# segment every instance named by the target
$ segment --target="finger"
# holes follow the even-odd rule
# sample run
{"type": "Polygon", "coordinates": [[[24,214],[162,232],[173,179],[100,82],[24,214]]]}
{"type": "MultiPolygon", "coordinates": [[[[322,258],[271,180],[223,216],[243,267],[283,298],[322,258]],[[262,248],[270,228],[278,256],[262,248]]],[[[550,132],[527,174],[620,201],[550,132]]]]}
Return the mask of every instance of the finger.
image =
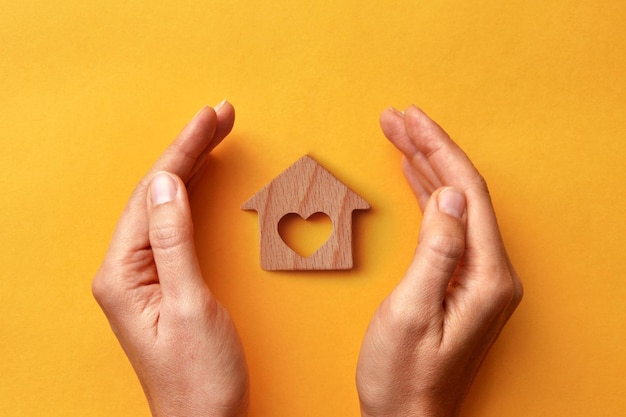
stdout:
{"type": "Polygon", "coordinates": [[[198,260],[195,247],[192,221],[188,198],[184,183],[179,177],[167,172],[157,172],[150,181],[147,199],[147,213],[149,229],[149,240],[157,270],[162,293],[162,302],[166,304],[171,303],[176,304],[192,302],[195,294],[206,290],[198,260]]]}
{"type": "Polygon", "coordinates": [[[196,168],[195,172],[186,183],[187,191],[189,195],[193,195],[195,189],[202,180],[204,174],[207,170],[208,166],[208,159],[205,159],[204,163],[203,163],[196,168]]]}
{"type": "Polygon", "coordinates": [[[380,115],[380,122],[383,132],[390,142],[391,142],[413,163],[414,169],[420,180],[420,184],[431,192],[443,185],[438,177],[435,173],[425,157],[418,149],[412,141],[407,132],[403,113],[393,108],[389,108],[380,115]]]}
{"type": "Polygon", "coordinates": [[[380,126],[385,136],[405,155],[411,155],[418,151],[417,147],[413,143],[407,134],[403,113],[393,107],[389,107],[382,112],[380,116],[380,126]]]}
{"type": "Polygon", "coordinates": [[[217,127],[213,139],[207,148],[206,152],[210,152],[212,150],[231,132],[234,125],[235,117],[235,110],[233,105],[225,100],[218,104],[215,108],[217,119],[217,127]]]}
{"type": "Polygon", "coordinates": [[[426,188],[422,185],[423,181],[423,177],[420,175],[419,171],[416,171],[408,160],[403,155],[402,162],[402,169],[406,179],[409,185],[413,191],[418,201],[419,206],[421,211],[423,212],[430,197],[434,189],[430,188],[426,188]]]}
{"type": "Polygon", "coordinates": [[[411,300],[416,309],[426,309],[432,312],[441,312],[442,304],[449,283],[465,250],[466,199],[462,190],[452,187],[447,187],[434,192],[427,204],[421,226],[419,243],[413,260],[404,278],[399,285],[396,291],[411,300]]]}
{"type": "Polygon", "coordinates": [[[207,147],[211,144],[214,139],[218,122],[217,115],[211,107],[205,105],[196,115],[183,129],[172,143],[159,158],[148,173],[144,178],[145,182],[149,182],[154,174],[159,171],[166,171],[178,176],[185,181],[187,180],[192,168],[207,147]]]}
{"type": "MultiPolygon", "coordinates": [[[[467,240],[468,258],[469,262],[475,262],[477,266],[487,268],[505,263],[503,259],[504,250],[494,211],[486,184],[483,178],[460,147],[448,136],[446,132],[423,112],[413,105],[405,111],[405,124],[407,133],[417,150],[426,157],[433,171],[444,185],[457,187],[463,191],[467,199],[468,211],[467,240]]],[[[411,160],[413,167],[415,158],[407,154],[407,159],[411,160]]]]}
{"type": "Polygon", "coordinates": [[[207,159],[208,154],[231,132],[234,124],[235,116],[235,110],[231,103],[224,100],[215,107],[215,109],[217,120],[217,125],[212,140],[198,157],[195,164],[190,171],[189,177],[184,181],[188,184],[190,179],[196,175],[199,170],[203,167],[207,159]]]}
{"type": "Polygon", "coordinates": [[[441,127],[414,105],[405,110],[404,120],[407,134],[415,148],[415,152],[406,154],[407,158],[419,169],[426,161],[441,184],[446,185],[455,185],[465,190],[471,186],[485,187],[484,181],[465,153],[449,136],[441,127]]]}
{"type": "Polygon", "coordinates": [[[149,246],[148,235],[148,226],[145,217],[145,206],[147,187],[154,173],[161,171],[170,172],[186,180],[198,157],[211,142],[217,129],[217,117],[215,111],[206,105],[196,115],[183,129],[174,141],[165,151],[136,187],[118,223],[107,254],[105,261],[124,262],[135,253],[149,246]]]}

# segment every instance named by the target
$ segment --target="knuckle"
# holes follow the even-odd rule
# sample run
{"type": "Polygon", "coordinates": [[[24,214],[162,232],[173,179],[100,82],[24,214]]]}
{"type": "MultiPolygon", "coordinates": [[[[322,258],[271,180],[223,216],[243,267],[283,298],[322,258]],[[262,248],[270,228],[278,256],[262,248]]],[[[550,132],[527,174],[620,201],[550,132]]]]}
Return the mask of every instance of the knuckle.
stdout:
{"type": "Polygon", "coordinates": [[[455,260],[461,257],[465,249],[465,242],[462,237],[450,235],[433,235],[427,239],[424,243],[427,247],[436,257],[455,260]]]}
{"type": "Polygon", "coordinates": [[[92,294],[96,300],[100,303],[103,301],[108,291],[107,290],[106,282],[103,280],[101,272],[98,272],[93,279],[91,285],[92,294]]]}
{"type": "Polygon", "coordinates": [[[150,229],[149,236],[150,243],[153,249],[164,250],[176,248],[191,238],[193,233],[190,228],[175,224],[168,224],[160,225],[150,229]]]}
{"type": "Polygon", "coordinates": [[[524,292],[524,287],[521,280],[517,274],[513,274],[513,284],[515,289],[513,297],[512,302],[515,307],[519,305],[521,302],[523,298],[524,292]]]}
{"type": "Polygon", "coordinates": [[[490,195],[489,187],[485,178],[482,174],[478,173],[477,172],[476,184],[488,195],[490,195]]]}
{"type": "MultiPolygon", "coordinates": [[[[421,129],[421,133],[423,148],[422,150],[427,158],[429,158],[437,152],[443,149],[445,145],[441,139],[441,130],[434,126],[430,124],[426,125],[422,123],[421,129]]],[[[449,138],[447,135],[444,137],[449,138]]]]}
{"type": "Polygon", "coordinates": [[[110,274],[101,267],[94,277],[91,283],[91,289],[93,297],[106,313],[115,304],[115,300],[118,296],[119,289],[113,284],[109,278],[110,274]]]}
{"type": "Polygon", "coordinates": [[[197,156],[194,152],[185,147],[184,142],[178,141],[174,141],[170,146],[170,148],[165,152],[170,152],[174,154],[182,155],[186,159],[192,161],[196,161],[197,156]]]}
{"type": "Polygon", "coordinates": [[[500,284],[494,294],[494,299],[496,302],[496,304],[502,308],[505,308],[512,304],[513,300],[514,300],[515,290],[514,286],[511,282],[500,284]]]}
{"type": "Polygon", "coordinates": [[[173,320],[180,326],[185,327],[194,326],[194,324],[199,324],[204,327],[207,323],[218,322],[221,315],[225,313],[224,309],[220,308],[219,302],[209,293],[201,291],[190,297],[182,297],[178,298],[171,312],[173,320]]]}
{"type": "Polygon", "coordinates": [[[498,310],[505,310],[512,306],[517,306],[521,300],[523,293],[523,289],[521,286],[521,282],[516,282],[516,276],[508,271],[499,274],[499,278],[492,281],[488,289],[488,296],[491,301],[492,299],[492,305],[498,310]]]}
{"type": "Polygon", "coordinates": [[[471,181],[471,191],[469,192],[475,193],[478,197],[483,198],[489,201],[492,201],[491,193],[487,182],[485,178],[479,172],[475,172],[475,177],[471,181]]]}

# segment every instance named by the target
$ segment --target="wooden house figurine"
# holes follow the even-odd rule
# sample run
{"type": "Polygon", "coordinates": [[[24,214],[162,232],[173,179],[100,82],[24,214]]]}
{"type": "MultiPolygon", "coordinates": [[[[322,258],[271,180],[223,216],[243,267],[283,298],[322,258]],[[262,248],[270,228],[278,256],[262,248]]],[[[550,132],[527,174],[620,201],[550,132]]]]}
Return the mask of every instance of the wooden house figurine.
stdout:
{"type": "Polygon", "coordinates": [[[351,190],[312,158],[307,155],[302,157],[244,203],[241,209],[258,211],[259,221],[260,258],[262,270],[338,270],[351,269],[353,265],[352,248],[352,211],[357,210],[366,210],[370,208],[369,203],[351,190]],[[333,229],[328,240],[311,255],[305,258],[292,250],[282,239],[278,230],[278,224],[283,217],[293,212],[305,219],[318,212],[326,214],[331,220],[333,229]]]}

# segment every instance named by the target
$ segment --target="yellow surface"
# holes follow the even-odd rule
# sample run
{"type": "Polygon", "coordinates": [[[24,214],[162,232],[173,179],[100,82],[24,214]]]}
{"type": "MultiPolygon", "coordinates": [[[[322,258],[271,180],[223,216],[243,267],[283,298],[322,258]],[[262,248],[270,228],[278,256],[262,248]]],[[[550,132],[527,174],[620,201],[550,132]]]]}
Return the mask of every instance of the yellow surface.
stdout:
{"type": "Polygon", "coordinates": [[[378,113],[388,105],[420,104],[456,138],[488,179],[511,256],[525,283],[525,299],[492,351],[474,385],[464,411],[464,416],[618,416],[626,410],[626,285],[626,166],[626,2],[614,0],[548,1],[371,1],[343,0],[293,1],[40,1],[5,1],[0,11],[0,191],[0,416],[147,416],[149,412],[136,378],[90,293],[90,281],[103,256],[116,221],[134,185],[187,120],[204,104],[215,104],[226,96],[237,108],[236,129],[218,151],[212,168],[193,196],[199,249],[210,286],[232,313],[243,337],[252,373],[252,416],[358,416],[358,405],[353,379],[360,342],[372,311],[402,275],[414,249],[420,214],[398,168],[399,155],[379,132],[378,113]],[[258,268],[257,214],[238,209],[249,196],[307,152],[371,203],[373,210],[355,213],[356,270],[339,273],[269,273],[258,268]]]}

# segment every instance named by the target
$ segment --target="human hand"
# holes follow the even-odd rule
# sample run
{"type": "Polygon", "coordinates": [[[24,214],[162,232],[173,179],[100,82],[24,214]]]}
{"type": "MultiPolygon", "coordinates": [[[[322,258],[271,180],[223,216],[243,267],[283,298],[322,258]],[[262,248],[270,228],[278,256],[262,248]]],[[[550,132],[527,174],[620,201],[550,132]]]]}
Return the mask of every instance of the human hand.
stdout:
{"type": "Polygon", "coordinates": [[[204,107],[181,132],[135,189],[119,221],[106,256],[92,283],[93,294],[105,313],[115,334],[134,368],[143,388],[154,416],[243,416],[247,414],[248,398],[248,373],[242,346],[237,331],[227,312],[213,296],[203,278],[194,245],[192,221],[186,187],[201,175],[209,152],[231,131],[234,121],[234,107],[225,102],[214,110],[209,107],[204,107]]]}
{"type": "Polygon", "coordinates": [[[385,135],[403,154],[403,170],[424,214],[415,256],[402,280],[375,312],[364,338],[357,368],[357,383],[362,415],[366,417],[425,416],[457,416],[463,400],[484,357],[522,298],[522,285],[506,254],[485,182],[464,153],[437,124],[413,105],[403,113],[389,108],[381,116],[381,126],[385,135]]]}

